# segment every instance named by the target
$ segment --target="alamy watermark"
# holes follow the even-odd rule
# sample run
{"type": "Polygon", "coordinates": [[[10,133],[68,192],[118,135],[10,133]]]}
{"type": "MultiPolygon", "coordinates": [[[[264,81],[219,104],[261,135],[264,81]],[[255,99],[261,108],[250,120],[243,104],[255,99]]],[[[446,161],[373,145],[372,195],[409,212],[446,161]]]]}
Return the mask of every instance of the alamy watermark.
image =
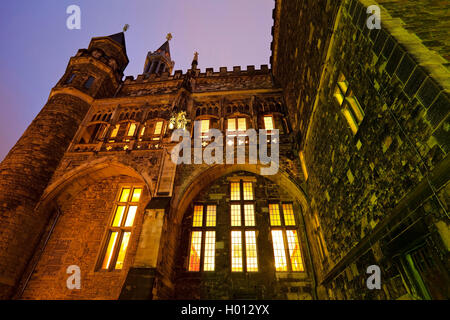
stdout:
{"type": "Polygon", "coordinates": [[[66,273],[71,275],[66,279],[66,285],[69,290],[77,289],[81,289],[81,270],[79,266],[75,265],[71,265],[67,267],[66,272],[66,273]]]}
{"type": "Polygon", "coordinates": [[[371,14],[368,18],[366,22],[366,24],[367,28],[371,30],[374,29],[381,29],[381,11],[379,6],[375,5],[370,5],[372,6],[367,7],[366,14],[371,14]]]}
{"type": "Polygon", "coordinates": [[[176,164],[192,164],[192,153],[193,153],[193,164],[235,164],[235,148],[237,152],[237,164],[246,164],[246,146],[248,146],[248,164],[258,164],[258,152],[259,154],[259,163],[265,165],[270,165],[267,167],[261,167],[260,171],[261,175],[273,175],[277,173],[279,168],[279,130],[259,130],[258,134],[255,129],[249,129],[245,131],[226,131],[225,138],[220,130],[216,129],[210,129],[206,132],[201,132],[201,121],[194,121],[194,141],[193,145],[194,151],[192,152],[192,142],[190,133],[185,129],[178,129],[174,130],[171,137],[171,141],[181,141],[171,150],[171,159],[176,164]]]}
{"type": "Polygon", "coordinates": [[[81,10],[79,6],[77,5],[69,5],[66,10],[66,13],[71,15],[67,18],[66,23],[66,25],[69,30],[77,29],[81,29],[81,10]]]}

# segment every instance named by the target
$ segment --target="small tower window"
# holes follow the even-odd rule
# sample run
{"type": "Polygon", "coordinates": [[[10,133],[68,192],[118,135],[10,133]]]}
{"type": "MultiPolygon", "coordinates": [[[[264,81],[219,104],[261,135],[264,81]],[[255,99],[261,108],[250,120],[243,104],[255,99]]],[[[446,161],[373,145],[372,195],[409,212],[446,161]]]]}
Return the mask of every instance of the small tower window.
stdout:
{"type": "Polygon", "coordinates": [[[86,89],[92,88],[91,87],[95,79],[94,77],[90,76],[89,77],[85,83],[84,86],[86,89]]]}
{"type": "Polygon", "coordinates": [[[66,84],[71,84],[75,77],[75,74],[71,74],[67,80],[66,79],[66,84]]]}

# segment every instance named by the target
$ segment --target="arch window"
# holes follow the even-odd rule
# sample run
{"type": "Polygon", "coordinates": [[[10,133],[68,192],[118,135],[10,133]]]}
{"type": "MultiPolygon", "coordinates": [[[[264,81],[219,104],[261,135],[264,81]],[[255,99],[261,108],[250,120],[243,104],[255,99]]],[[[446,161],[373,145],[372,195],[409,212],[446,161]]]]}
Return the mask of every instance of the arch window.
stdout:
{"type": "Polygon", "coordinates": [[[294,215],[292,203],[283,203],[280,207],[280,203],[271,203],[269,206],[269,214],[275,264],[276,271],[294,271],[304,271],[304,267],[299,243],[296,220],[294,215]]]}
{"type": "Polygon", "coordinates": [[[132,231],[143,188],[139,186],[129,187],[121,187],[116,200],[113,213],[109,223],[105,243],[102,251],[101,260],[99,261],[100,269],[105,270],[115,270],[123,268],[127,250],[131,236],[132,231]]]}
{"type": "Polygon", "coordinates": [[[230,209],[231,241],[231,272],[258,272],[258,263],[256,239],[255,206],[253,187],[253,183],[249,181],[235,181],[230,183],[230,209]]]}
{"type": "Polygon", "coordinates": [[[188,271],[197,272],[201,270],[204,271],[215,271],[215,255],[216,233],[215,229],[216,225],[216,205],[206,204],[195,204],[194,208],[190,241],[189,254],[189,262],[188,271]]]}

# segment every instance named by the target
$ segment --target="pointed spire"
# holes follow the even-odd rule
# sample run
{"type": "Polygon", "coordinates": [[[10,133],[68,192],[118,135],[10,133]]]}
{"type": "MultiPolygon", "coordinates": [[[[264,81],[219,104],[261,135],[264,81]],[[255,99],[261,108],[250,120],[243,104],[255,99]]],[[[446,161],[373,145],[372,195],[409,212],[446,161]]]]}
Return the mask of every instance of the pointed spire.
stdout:
{"type": "Polygon", "coordinates": [[[196,70],[198,63],[198,54],[199,56],[198,52],[194,52],[194,57],[192,62],[191,67],[192,70],[196,70]]]}
{"type": "Polygon", "coordinates": [[[124,48],[126,47],[125,42],[125,37],[124,32],[120,32],[112,35],[107,36],[107,37],[123,46],[124,48]]]}

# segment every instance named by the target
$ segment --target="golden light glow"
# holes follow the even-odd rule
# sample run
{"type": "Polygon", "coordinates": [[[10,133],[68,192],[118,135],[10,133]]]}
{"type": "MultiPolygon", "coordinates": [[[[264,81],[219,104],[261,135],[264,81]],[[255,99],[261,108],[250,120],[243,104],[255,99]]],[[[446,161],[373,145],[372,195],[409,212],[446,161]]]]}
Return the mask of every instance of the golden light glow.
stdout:
{"type": "Polygon", "coordinates": [[[202,232],[200,231],[194,231],[192,232],[191,241],[190,253],[189,264],[189,271],[199,271],[200,269],[200,262],[201,244],[202,232]]]}
{"type": "Polygon", "coordinates": [[[350,106],[353,111],[353,113],[358,121],[359,125],[361,123],[365,115],[363,110],[357,99],[353,96],[354,97],[347,97],[346,100],[350,106]]]}
{"type": "Polygon", "coordinates": [[[206,226],[209,227],[215,227],[216,225],[216,206],[214,205],[208,205],[207,207],[206,226]]]}
{"type": "Polygon", "coordinates": [[[127,136],[134,136],[136,129],[136,125],[135,123],[131,123],[128,130],[127,136]]]}
{"type": "Polygon", "coordinates": [[[273,117],[271,116],[264,116],[264,121],[265,129],[268,130],[273,130],[274,128],[273,121],[273,117]]]}
{"type": "Polygon", "coordinates": [[[282,204],[282,205],[284,217],[284,221],[286,226],[295,226],[295,219],[293,211],[293,207],[292,204],[288,203],[287,203],[282,204]]]}
{"type": "Polygon", "coordinates": [[[232,266],[231,270],[234,272],[242,272],[243,270],[242,248],[242,232],[240,231],[232,231],[231,234],[231,248],[232,266]]]}
{"type": "Polygon", "coordinates": [[[342,104],[344,100],[344,97],[339,88],[337,87],[336,87],[334,95],[334,97],[337,101],[339,105],[343,105],[342,104]]]}
{"type": "Polygon", "coordinates": [[[123,188],[121,194],[119,202],[127,202],[130,194],[130,189],[128,188],[123,188]]]}
{"type": "Polygon", "coordinates": [[[197,206],[194,206],[193,226],[196,227],[201,227],[203,223],[203,206],[199,205],[195,205],[197,206]]]}
{"type": "Polygon", "coordinates": [[[125,206],[118,206],[117,205],[116,210],[112,224],[112,226],[117,226],[117,227],[121,225],[121,222],[123,218],[125,210],[125,206]]]}
{"type": "Polygon", "coordinates": [[[274,254],[275,264],[276,271],[287,271],[287,262],[285,254],[285,250],[283,238],[282,230],[273,230],[271,231],[272,237],[274,254]]]}
{"type": "Polygon", "coordinates": [[[227,127],[228,131],[236,131],[236,125],[235,118],[231,118],[233,119],[227,119],[227,123],[228,125],[227,127]]]}
{"type": "Polygon", "coordinates": [[[257,272],[258,270],[257,253],[256,242],[256,238],[255,231],[245,231],[246,249],[247,271],[250,272],[257,272]]]}
{"type": "Polygon", "coordinates": [[[253,190],[252,183],[250,182],[244,182],[243,185],[243,194],[244,200],[253,200],[253,190]]]}
{"type": "Polygon", "coordinates": [[[215,265],[215,231],[206,231],[205,236],[205,244],[204,261],[203,270],[206,271],[214,271],[215,265]]]}
{"type": "Polygon", "coordinates": [[[286,234],[288,246],[289,248],[289,252],[291,263],[292,271],[304,271],[303,261],[302,260],[301,253],[298,240],[297,231],[295,230],[286,230],[286,234]]]}
{"type": "Polygon", "coordinates": [[[233,201],[240,200],[240,183],[238,182],[232,182],[231,185],[231,200],[233,201]]]}
{"type": "Polygon", "coordinates": [[[125,258],[126,252],[128,245],[131,233],[132,232],[125,232],[123,236],[123,237],[116,263],[115,269],[122,269],[125,258]]]}
{"type": "Polygon", "coordinates": [[[246,119],[247,118],[240,118],[236,119],[238,120],[238,130],[241,131],[245,131],[247,130],[246,119]]]}
{"type": "Polygon", "coordinates": [[[114,138],[116,137],[120,127],[120,124],[117,124],[111,133],[110,138],[114,138]]]}
{"type": "Polygon", "coordinates": [[[109,239],[108,244],[105,255],[104,260],[102,266],[103,269],[108,269],[110,265],[114,248],[116,243],[118,233],[116,232],[112,232],[109,239]]]}
{"type": "Polygon", "coordinates": [[[201,120],[201,133],[207,133],[209,131],[210,121],[209,119],[208,119],[201,120]]]}
{"type": "Polygon", "coordinates": [[[155,126],[154,135],[160,135],[162,131],[163,121],[157,121],[155,126]]]}
{"type": "Polygon", "coordinates": [[[136,188],[133,190],[133,194],[132,197],[131,202],[139,202],[140,197],[142,192],[142,189],[140,188],[136,188]]]}
{"type": "Polygon", "coordinates": [[[269,208],[270,222],[271,226],[281,226],[281,222],[279,209],[279,205],[277,204],[269,204],[269,208]]]}
{"type": "Polygon", "coordinates": [[[241,226],[241,206],[237,204],[232,204],[231,207],[231,226],[241,226]]]}
{"type": "Polygon", "coordinates": [[[358,125],[353,115],[348,108],[343,108],[342,111],[347,121],[347,122],[351,129],[354,135],[358,130],[358,125]]]}
{"type": "Polygon", "coordinates": [[[301,163],[301,165],[305,180],[307,180],[308,179],[308,175],[306,163],[304,155],[304,153],[305,152],[301,151],[300,150],[299,155],[301,163]]]}
{"type": "Polygon", "coordinates": [[[245,204],[244,206],[244,210],[245,226],[255,226],[255,222],[254,205],[252,204],[245,204]]]}
{"type": "Polygon", "coordinates": [[[127,218],[126,219],[125,223],[125,227],[129,227],[133,226],[134,220],[136,214],[137,208],[137,206],[130,206],[128,210],[127,218]]]}
{"type": "Polygon", "coordinates": [[[144,135],[146,127],[144,125],[141,130],[140,135],[142,137],[144,135]]]}

